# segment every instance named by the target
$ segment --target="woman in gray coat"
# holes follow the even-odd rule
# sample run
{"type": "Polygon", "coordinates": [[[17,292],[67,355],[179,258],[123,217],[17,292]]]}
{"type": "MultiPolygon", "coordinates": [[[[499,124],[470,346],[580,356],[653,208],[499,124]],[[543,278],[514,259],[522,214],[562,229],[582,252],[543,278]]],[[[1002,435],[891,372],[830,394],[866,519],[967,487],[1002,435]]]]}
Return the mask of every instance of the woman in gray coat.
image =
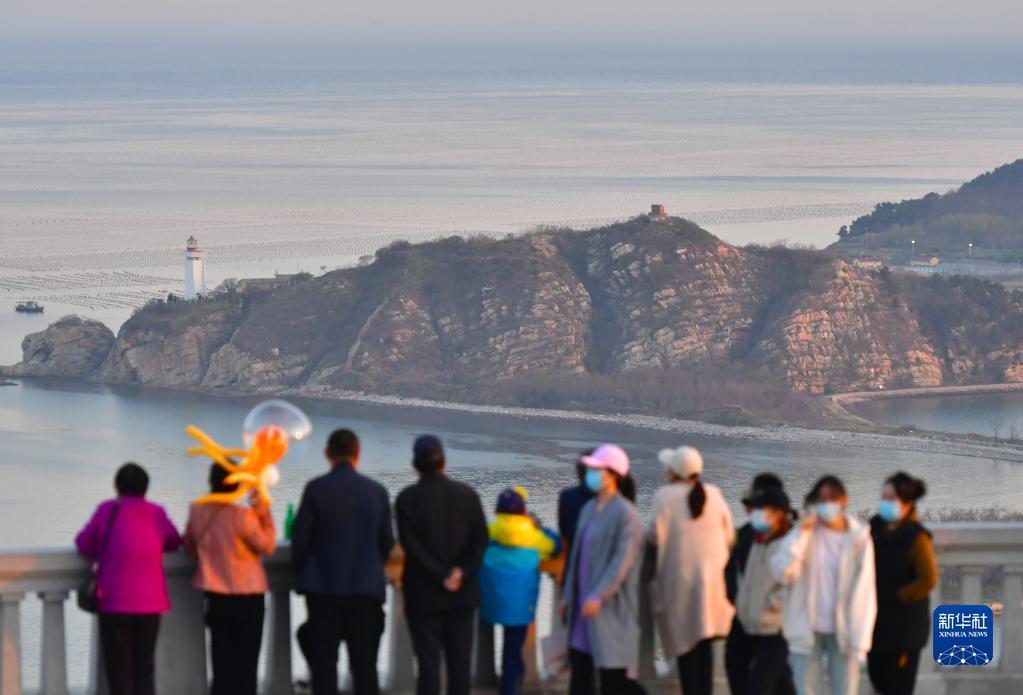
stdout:
{"type": "Polygon", "coordinates": [[[630,500],[635,498],[635,486],[629,474],[629,458],[622,449],[613,445],[604,445],[580,460],[587,469],[585,483],[598,495],[586,504],[581,513],[566,578],[563,614],[568,618],[571,670],[570,695],[593,695],[595,691],[595,669],[600,675],[600,691],[602,695],[626,695],[645,692],[629,675],[638,669],[639,637],[638,612],[639,608],[638,583],[643,534],[639,516],[630,500]]]}

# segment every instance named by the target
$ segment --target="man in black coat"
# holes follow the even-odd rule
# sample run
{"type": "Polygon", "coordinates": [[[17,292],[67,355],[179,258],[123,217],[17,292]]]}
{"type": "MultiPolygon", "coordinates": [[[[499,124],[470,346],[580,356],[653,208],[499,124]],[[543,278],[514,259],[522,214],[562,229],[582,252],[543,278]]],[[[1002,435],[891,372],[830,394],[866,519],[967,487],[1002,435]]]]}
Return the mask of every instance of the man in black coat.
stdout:
{"type": "Polygon", "coordinates": [[[395,507],[399,537],[405,553],[405,563],[402,583],[407,620],[418,665],[417,695],[438,695],[440,691],[440,651],[444,652],[449,695],[468,695],[470,688],[471,657],[475,610],[479,604],[477,574],[488,543],[488,530],[480,499],[471,488],[444,475],[445,457],[441,441],[431,435],[416,439],[413,450],[413,465],[420,475],[419,481],[398,494],[395,507]]]}
{"type": "Polygon", "coordinates": [[[309,666],[314,695],[336,695],[338,691],[337,660],[341,640],[347,645],[354,692],[358,695],[377,695],[379,691],[377,660],[380,640],[384,630],[384,604],[386,597],[385,566],[394,544],[389,498],[383,486],[357,472],[360,450],[359,439],[350,430],[337,430],[329,438],[325,454],[332,467],[330,472],[307,483],[292,530],[292,559],[298,592],[306,595],[308,619],[298,630],[297,638],[309,666]]]}

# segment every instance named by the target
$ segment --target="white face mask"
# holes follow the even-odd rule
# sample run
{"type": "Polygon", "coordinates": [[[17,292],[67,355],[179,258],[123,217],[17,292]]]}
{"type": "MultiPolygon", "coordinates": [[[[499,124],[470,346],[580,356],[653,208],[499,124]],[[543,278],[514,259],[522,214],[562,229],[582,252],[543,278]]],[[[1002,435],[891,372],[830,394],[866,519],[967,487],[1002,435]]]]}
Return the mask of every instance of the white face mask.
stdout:
{"type": "Polygon", "coordinates": [[[755,509],[751,512],[750,521],[752,528],[757,532],[761,534],[771,529],[771,523],[768,517],[765,509],[755,509]]]}
{"type": "Polygon", "coordinates": [[[837,502],[820,502],[815,505],[815,511],[818,517],[826,524],[834,523],[842,514],[843,510],[841,505],[837,502]]]}

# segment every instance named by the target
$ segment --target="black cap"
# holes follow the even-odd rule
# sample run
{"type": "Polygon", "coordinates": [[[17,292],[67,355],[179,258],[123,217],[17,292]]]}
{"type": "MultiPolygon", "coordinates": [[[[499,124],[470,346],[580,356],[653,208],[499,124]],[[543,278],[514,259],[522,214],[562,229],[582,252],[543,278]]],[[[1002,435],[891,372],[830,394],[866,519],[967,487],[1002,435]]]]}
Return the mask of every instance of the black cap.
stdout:
{"type": "Polygon", "coordinates": [[[754,491],[753,495],[743,500],[743,504],[749,507],[766,507],[777,508],[787,512],[792,512],[789,498],[782,488],[771,486],[760,490],[754,491]]]}
{"type": "Polygon", "coordinates": [[[763,491],[769,488],[775,488],[783,490],[784,486],[778,478],[772,474],[760,474],[754,479],[752,487],[747,491],[741,501],[743,505],[749,507],[753,506],[752,501],[755,497],[763,493],[763,491]]]}
{"type": "Polygon", "coordinates": [[[417,459],[428,460],[434,460],[443,459],[444,455],[444,450],[442,442],[436,436],[430,435],[422,435],[415,440],[413,447],[413,454],[417,459]]]}

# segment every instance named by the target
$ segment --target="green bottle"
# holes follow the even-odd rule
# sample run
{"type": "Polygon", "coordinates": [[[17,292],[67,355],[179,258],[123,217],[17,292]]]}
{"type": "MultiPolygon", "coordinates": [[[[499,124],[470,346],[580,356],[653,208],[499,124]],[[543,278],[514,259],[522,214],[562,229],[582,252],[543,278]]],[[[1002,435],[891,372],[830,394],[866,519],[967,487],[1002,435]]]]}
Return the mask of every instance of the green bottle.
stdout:
{"type": "Polygon", "coordinates": [[[295,519],[295,508],[294,503],[288,503],[284,525],[284,537],[289,543],[292,539],[292,530],[295,519]]]}

